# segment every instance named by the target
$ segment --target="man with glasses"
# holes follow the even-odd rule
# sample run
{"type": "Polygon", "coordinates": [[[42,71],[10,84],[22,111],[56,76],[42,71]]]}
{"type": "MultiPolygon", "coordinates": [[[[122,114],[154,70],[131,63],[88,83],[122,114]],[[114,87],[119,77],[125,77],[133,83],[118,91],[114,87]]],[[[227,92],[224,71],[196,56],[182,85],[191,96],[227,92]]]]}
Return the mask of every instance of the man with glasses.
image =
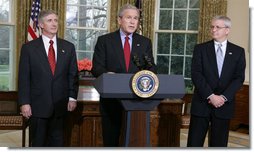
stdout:
{"type": "Polygon", "coordinates": [[[228,140],[230,119],[233,118],[235,102],[234,100],[236,92],[239,90],[243,83],[245,78],[245,68],[246,64],[245,57],[245,52],[243,48],[229,42],[227,38],[231,27],[231,19],[225,16],[215,16],[211,22],[211,35],[213,40],[200,44],[196,45],[194,49],[191,70],[192,80],[195,88],[192,100],[190,125],[189,129],[187,147],[202,147],[204,143],[207,131],[209,130],[209,141],[208,146],[213,147],[227,147],[228,140]]]}

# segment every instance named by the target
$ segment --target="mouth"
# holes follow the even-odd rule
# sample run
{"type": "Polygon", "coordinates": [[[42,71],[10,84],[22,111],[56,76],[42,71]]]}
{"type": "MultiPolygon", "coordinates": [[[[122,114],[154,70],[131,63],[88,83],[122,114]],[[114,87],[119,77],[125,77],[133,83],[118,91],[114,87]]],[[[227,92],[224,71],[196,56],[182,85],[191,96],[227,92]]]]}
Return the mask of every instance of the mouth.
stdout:
{"type": "Polygon", "coordinates": [[[135,26],[127,26],[131,29],[135,29],[135,26]]]}

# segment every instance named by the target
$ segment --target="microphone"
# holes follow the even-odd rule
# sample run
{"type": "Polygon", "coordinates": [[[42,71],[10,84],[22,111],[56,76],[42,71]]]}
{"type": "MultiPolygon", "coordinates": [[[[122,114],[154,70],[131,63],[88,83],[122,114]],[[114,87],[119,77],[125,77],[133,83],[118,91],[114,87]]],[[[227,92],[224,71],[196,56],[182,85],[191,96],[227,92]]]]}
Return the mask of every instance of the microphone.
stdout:
{"type": "Polygon", "coordinates": [[[145,66],[148,71],[153,65],[152,62],[152,60],[146,53],[144,56],[145,66]]]}
{"type": "Polygon", "coordinates": [[[140,61],[140,60],[137,54],[134,54],[133,57],[134,64],[138,67],[139,70],[142,70],[143,69],[141,64],[140,61]]]}

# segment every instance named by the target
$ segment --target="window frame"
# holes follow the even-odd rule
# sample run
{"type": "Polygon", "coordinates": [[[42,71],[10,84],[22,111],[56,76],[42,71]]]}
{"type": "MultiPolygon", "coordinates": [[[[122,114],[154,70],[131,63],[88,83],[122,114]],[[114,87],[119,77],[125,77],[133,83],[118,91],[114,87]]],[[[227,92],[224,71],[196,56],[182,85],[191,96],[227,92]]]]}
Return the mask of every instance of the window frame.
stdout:
{"type": "Polygon", "coordinates": [[[16,46],[16,11],[15,11],[17,7],[16,8],[17,2],[14,0],[9,0],[10,4],[9,5],[10,14],[9,18],[7,22],[4,22],[0,21],[0,26],[8,26],[10,27],[9,44],[9,48],[0,48],[0,50],[8,50],[9,52],[9,70],[4,72],[0,71],[0,75],[9,75],[8,90],[8,91],[15,90],[17,89],[16,78],[17,72],[17,68],[15,63],[17,63],[16,59],[17,55],[16,46]]]}
{"type": "MultiPolygon", "coordinates": [[[[111,0],[107,0],[107,4],[106,9],[107,7],[106,20],[106,27],[104,28],[93,27],[81,26],[78,25],[79,21],[79,7],[82,6],[88,6],[90,5],[86,5],[80,4],[80,2],[79,0],[77,4],[68,4],[66,1],[66,9],[69,6],[76,6],[78,7],[77,16],[78,16],[77,21],[77,25],[75,26],[67,26],[67,22],[65,28],[65,40],[66,38],[66,34],[67,30],[76,30],[78,32],[80,30],[92,30],[94,32],[101,32],[108,33],[110,29],[110,8],[111,0]]],[[[77,45],[74,47],[76,47],[77,59],[80,60],[82,59],[80,58],[79,57],[79,53],[83,53],[82,52],[86,53],[91,53],[90,56],[91,57],[86,57],[92,60],[94,49],[94,47],[97,41],[98,36],[100,36],[101,35],[96,35],[96,40],[95,40],[91,43],[91,47],[90,50],[82,49],[80,49],[79,44],[79,38],[77,38],[77,45]]],[[[65,23],[67,21],[66,17],[65,19],[65,23]]],[[[97,7],[93,5],[92,7],[97,7]]]]}
{"type": "MultiPolygon", "coordinates": [[[[159,29],[160,15],[160,11],[165,9],[161,9],[160,6],[160,4],[161,0],[159,0],[155,2],[155,10],[154,37],[154,56],[156,64],[157,62],[158,55],[165,56],[169,57],[168,69],[169,75],[171,74],[171,70],[172,62],[171,60],[172,56],[178,56],[183,57],[183,63],[182,74],[184,77],[185,82],[186,80],[191,82],[191,75],[190,77],[186,77],[186,70],[185,72],[186,66],[186,57],[191,57],[192,59],[192,55],[186,54],[186,45],[187,41],[186,39],[188,34],[197,34],[198,36],[198,29],[196,30],[188,30],[189,13],[189,9],[190,10],[188,6],[187,7],[186,9],[175,9],[174,6],[174,1],[173,3],[172,12],[173,14],[175,10],[187,10],[188,12],[186,17],[187,19],[185,25],[186,26],[185,30],[176,30],[172,29],[174,22],[174,18],[172,18],[172,20],[171,29],[165,30],[159,29]],[[158,36],[160,33],[164,33],[171,34],[170,37],[170,50],[168,54],[159,54],[158,51],[158,36]],[[185,37],[184,43],[184,47],[183,54],[176,54],[172,55],[172,34],[184,34],[184,39],[185,37]]],[[[186,88],[186,92],[188,93],[192,93],[194,88],[193,83],[192,85],[192,89],[188,90],[188,88],[186,88]]],[[[200,13],[200,8],[196,9],[190,9],[193,10],[198,10],[200,13]]],[[[187,2],[191,1],[189,0],[187,0],[187,2]]],[[[190,3],[186,4],[188,5],[190,3]]],[[[197,39],[196,42],[197,44],[197,39]]]]}

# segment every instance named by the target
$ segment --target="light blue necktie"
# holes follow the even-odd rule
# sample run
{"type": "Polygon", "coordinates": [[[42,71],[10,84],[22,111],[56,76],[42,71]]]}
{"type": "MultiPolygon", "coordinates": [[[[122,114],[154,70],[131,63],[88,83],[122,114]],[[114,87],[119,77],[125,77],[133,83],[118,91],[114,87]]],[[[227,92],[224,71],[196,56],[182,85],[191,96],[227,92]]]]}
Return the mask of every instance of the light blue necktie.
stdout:
{"type": "Polygon", "coordinates": [[[218,44],[218,47],[216,53],[217,62],[219,77],[220,77],[223,64],[224,59],[223,54],[223,52],[221,48],[222,46],[222,44],[218,44]]]}

